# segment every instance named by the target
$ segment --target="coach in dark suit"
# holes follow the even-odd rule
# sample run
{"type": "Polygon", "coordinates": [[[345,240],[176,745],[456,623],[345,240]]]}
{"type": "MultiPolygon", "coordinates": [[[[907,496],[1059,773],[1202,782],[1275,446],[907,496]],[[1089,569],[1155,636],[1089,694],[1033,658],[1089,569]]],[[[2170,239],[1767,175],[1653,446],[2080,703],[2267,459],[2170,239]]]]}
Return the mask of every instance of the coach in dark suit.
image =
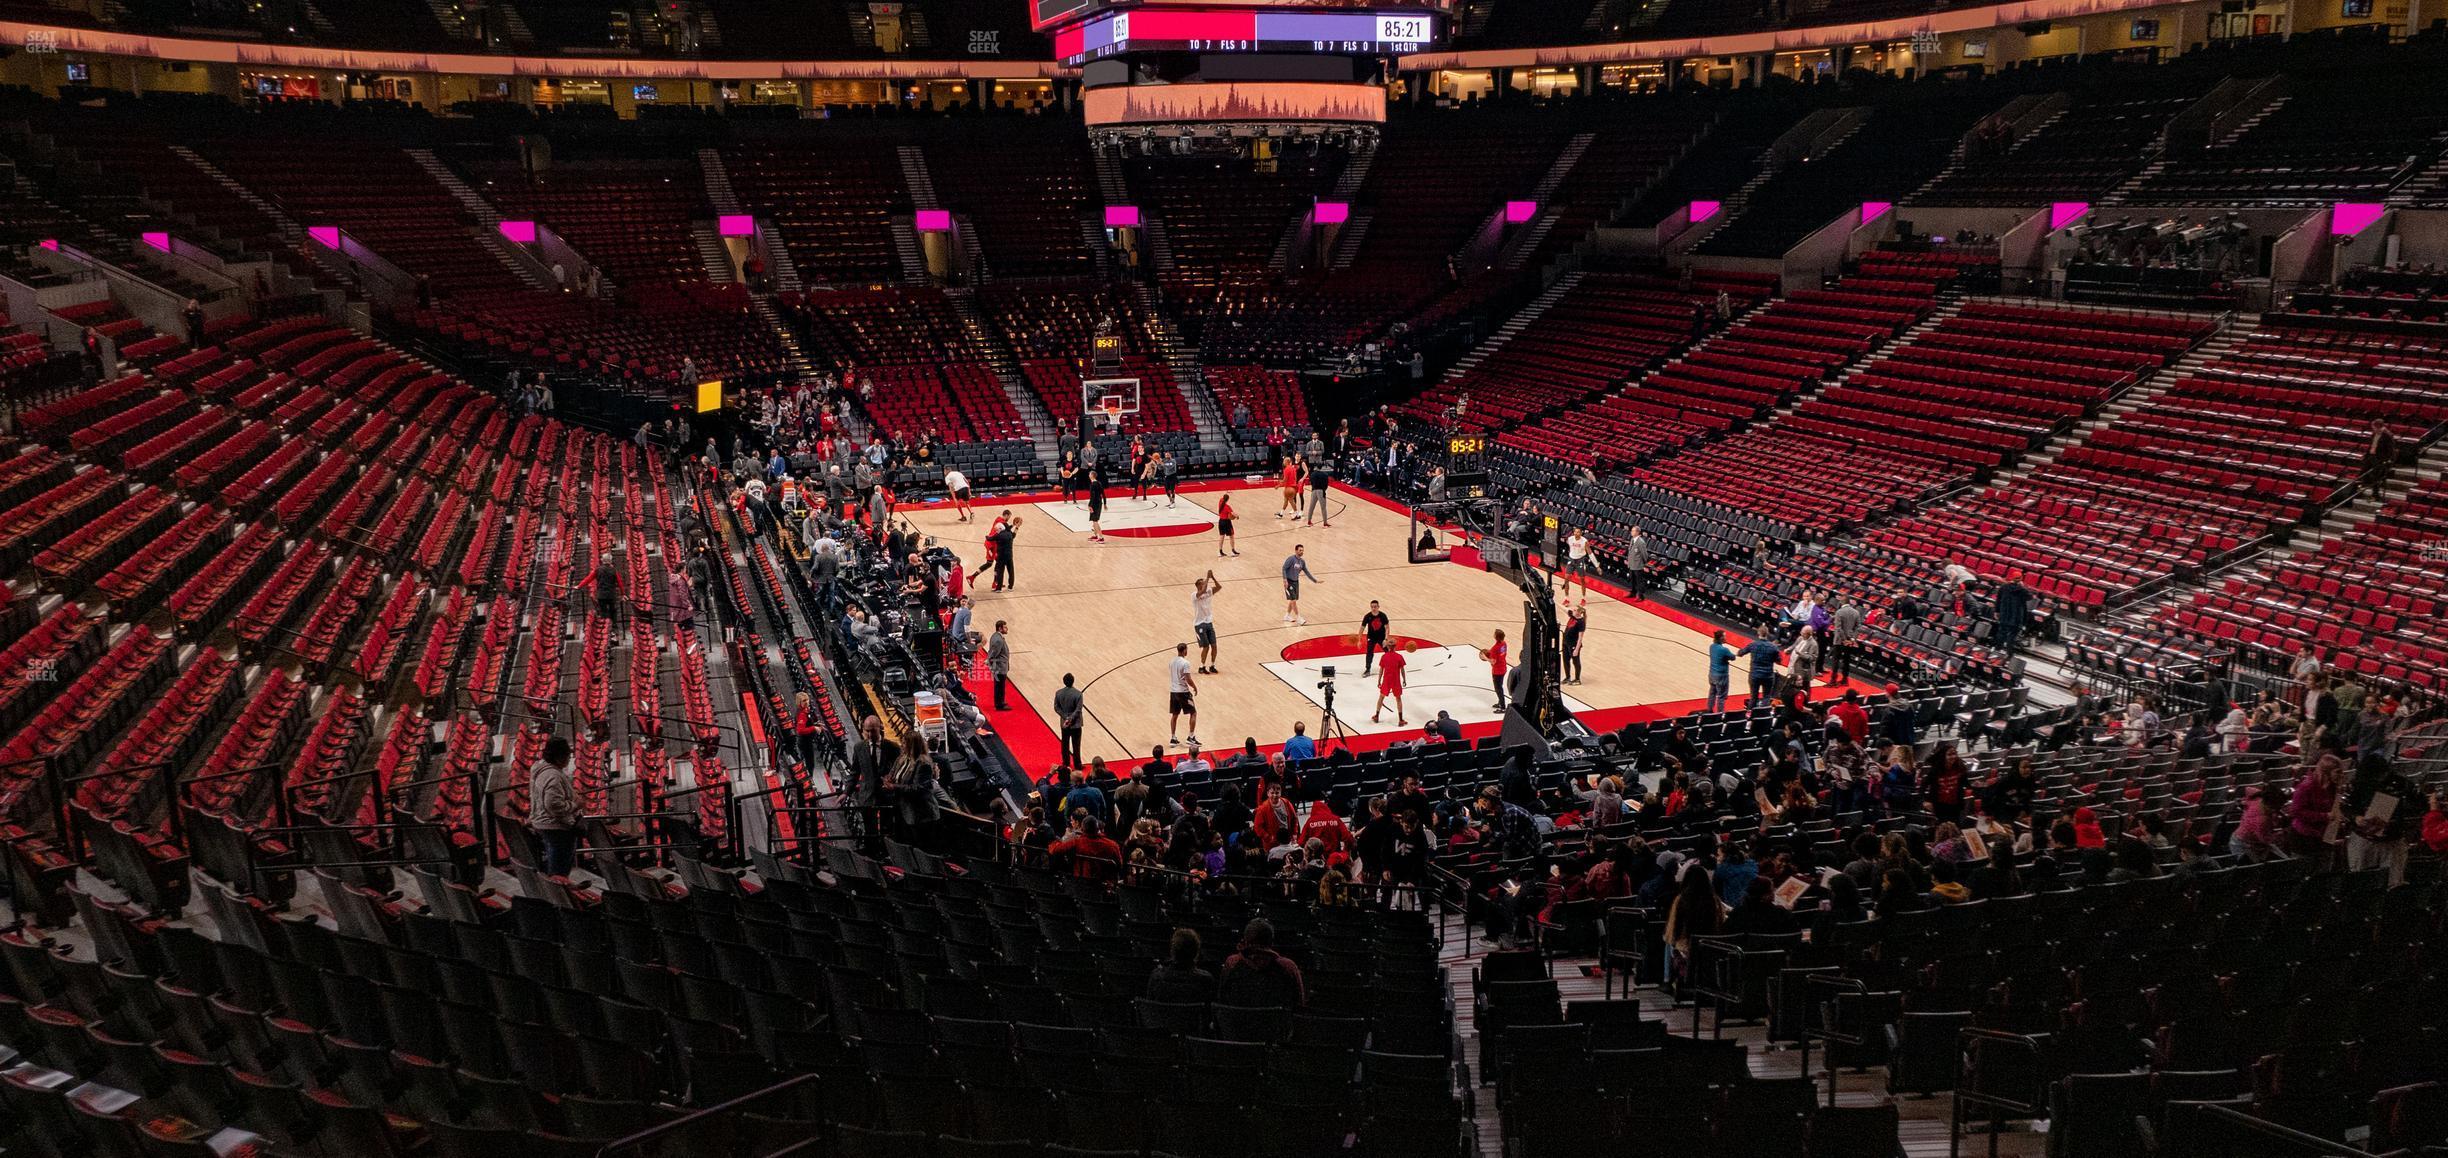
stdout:
{"type": "Polygon", "coordinates": [[[885,801],[884,784],[887,775],[900,760],[900,747],[885,736],[880,719],[873,714],[862,719],[858,735],[851,739],[845,769],[845,782],[839,786],[842,803],[860,811],[858,825],[863,828],[869,825],[867,810],[881,807],[885,801]]]}

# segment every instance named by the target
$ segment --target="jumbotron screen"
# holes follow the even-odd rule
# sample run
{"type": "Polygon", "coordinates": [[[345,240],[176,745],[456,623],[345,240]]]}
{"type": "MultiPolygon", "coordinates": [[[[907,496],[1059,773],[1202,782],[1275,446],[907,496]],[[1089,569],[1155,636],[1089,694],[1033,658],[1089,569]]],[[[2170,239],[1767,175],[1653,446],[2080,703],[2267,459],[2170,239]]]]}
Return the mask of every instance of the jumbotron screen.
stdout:
{"type": "Polygon", "coordinates": [[[1220,10],[1145,7],[1101,14],[1054,32],[1055,56],[1068,68],[1127,52],[1258,53],[1329,53],[1349,55],[1388,55],[1425,50],[1433,40],[1435,16],[1424,10],[1345,9],[1332,11],[1220,10]]]}
{"type": "MultiPolygon", "coordinates": [[[[1379,6],[1371,0],[1032,0],[1033,28],[1040,31],[1081,22],[1098,13],[1128,9],[1143,11],[1166,8],[1241,8],[1316,13],[1363,11],[1379,6]]],[[[1444,10],[1450,6],[1450,0],[1422,0],[1409,8],[1444,10]]]]}

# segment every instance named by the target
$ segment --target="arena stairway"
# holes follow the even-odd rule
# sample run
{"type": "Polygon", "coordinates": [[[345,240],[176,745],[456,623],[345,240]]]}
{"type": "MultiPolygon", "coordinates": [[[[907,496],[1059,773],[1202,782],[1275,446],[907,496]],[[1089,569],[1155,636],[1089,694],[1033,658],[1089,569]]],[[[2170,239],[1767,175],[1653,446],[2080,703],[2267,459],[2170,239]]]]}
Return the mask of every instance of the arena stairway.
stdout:
{"type": "Polygon", "coordinates": [[[1195,345],[1187,340],[1162,307],[1150,283],[1141,282],[1134,284],[1134,292],[1154,335],[1160,343],[1164,360],[1189,409],[1202,449],[1221,449],[1230,445],[1229,431],[1204,374],[1195,345]]]}
{"type": "MultiPolygon", "coordinates": [[[[476,231],[480,243],[493,253],[530,289],[541,291],[551,287],[548,265],[534,254],[513,244],[502,236],[498,227],[505,217],[451,169],[430,148],[409,148],[404,151],[439,185],[453,195],[477,222],[476,231]]],[[[584,286],[586,269],[564,269],[570,286],[584,286]]]]}
{"type": "Polygon", "coordinates": [[[983,353],[984,359],[1022,420],[1041,462],[1050,468],[1057,464],[1059,436],[1058,426],[1022,378],[1019,362],[1006,342],[979,310],[973,289],[966,287],[947,287],[944,295],[970,341],[983,353]]]}

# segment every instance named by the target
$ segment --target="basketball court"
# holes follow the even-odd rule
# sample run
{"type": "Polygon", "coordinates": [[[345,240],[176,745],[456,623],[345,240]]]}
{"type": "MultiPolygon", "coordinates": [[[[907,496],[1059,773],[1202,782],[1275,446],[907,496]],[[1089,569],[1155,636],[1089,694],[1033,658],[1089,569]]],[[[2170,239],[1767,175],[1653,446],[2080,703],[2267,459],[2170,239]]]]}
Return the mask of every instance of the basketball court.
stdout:
{"type": "MultiPolygon", "coordinates": [[[[1407,511],[1338,484],[1330,502],[1331,528],[1272,518],[1279,494],[1270,483],[1206,482],[1184,488],[1176,506],[1114,490],[1103,519],[1108,542],[1089,542],[1085,506],[1049,494],[980,499],[975,522],[961,525],[943,503],[910,504],[901,515],[975,566],[984,559],[982,540],[994,515],[1007,509],[1021,519],[1014,552],[1017,586],[1001,593],[973,586],[974,629],[988,633],[998,618],[1010,622],[1012,711],[988,714],[1032,776],[1057,759],[1059,748],[1050,704],[1065,672],[1073,675],[1087,703],[1084,753],[1131,766],[1168,738],[1166,669],[1177,643],[1192,643],[1192,583],[1210,571],[1224,584],[1214,602],[1220,674],[1197,676],[1198,736],[1208,751],[1237,748],[1250,736],[1268,750],[1281,745],[1297,720],[1319,735],[1327,681],[1334,685],[1336,716],[1356,747],[1373,748],[1416,736],[1423,720],[1448,711],[1472,738],[1499,730],[1491,674],[1478,652],[1502,628],[1519,654],[1524,597],[1512,581],[1481,569],[1475,551],[1458,550],[1454,561],[1412,565],[1406,555],[1407,511]],[[1378,681],[1361,673],[1363,645],[1357,625],[1375,599],[1412,652],[1402,728],[1389,701],[1380,724],[1369,721],[1378,681]],[[1303,544],[1316,581],[1303,581],[1300,608],[1308,624],[1286,624],[1280,567],[1295,544],[1303,544]],[[1227,493],[1233,498],[1241,555],[1219,557],[1214,511],[1227,493]]],[[[1563,688],[1569,706],[1596,730],[1698,709],[1705,699],[1708,626],[1673,609],[1621,599],[1602,589],[1589,595],[1584,683],[1563,688]]],[[[981,704],[991,707],[990,685],[979,667],[970,682],[981,704]]]]}

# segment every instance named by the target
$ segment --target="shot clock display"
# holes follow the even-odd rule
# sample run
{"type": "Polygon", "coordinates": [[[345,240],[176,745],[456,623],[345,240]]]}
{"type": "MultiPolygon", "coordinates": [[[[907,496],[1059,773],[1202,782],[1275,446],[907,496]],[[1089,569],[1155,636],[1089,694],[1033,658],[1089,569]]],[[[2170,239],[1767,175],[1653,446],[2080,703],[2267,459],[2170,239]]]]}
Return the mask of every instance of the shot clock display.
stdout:
{"type": "Polygon", "coordinates": [[[1472,499],[1485,497],[1490,481],[1485,459],[1488,441],[1483,435],[1455,435],[1448,438],[1447,492],[1451,497],[1472,499]]]}

